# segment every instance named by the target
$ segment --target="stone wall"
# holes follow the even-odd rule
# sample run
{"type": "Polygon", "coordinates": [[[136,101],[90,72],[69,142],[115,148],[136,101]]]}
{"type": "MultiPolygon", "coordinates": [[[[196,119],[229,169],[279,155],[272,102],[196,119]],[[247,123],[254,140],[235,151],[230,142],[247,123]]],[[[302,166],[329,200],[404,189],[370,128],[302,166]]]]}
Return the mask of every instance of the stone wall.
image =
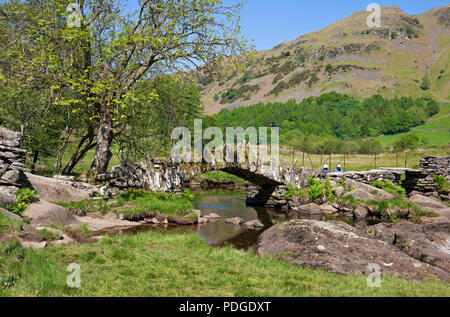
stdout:
{"type": "Polygon", "coordinates": [[[10,131],[10,130],[0,127],[0,205],[6,205],[14,201],[21,183],[25,178],[24,172],[29,170],[25,166],[26,151],[20,148],[22,137],[20,133],[10,131]]]}
{"type": "MultiPolygon", "coordinates": [[[[422,157],[420,161],[420,168],[417,170],[406,170],[405,175],[405,179],[402,183],[402,185],[408,192],[415,191],[437,195],[437,188],[434,182],[434,175],[444,176],[449,183],[450,181],[450,156],[442,156],[438,157],[422,157]]],[[[444,195],[448,195],[448,193],[440,193],[444,195]]]]}
{"type": "Polygon", "coordinates": [[[379,169],[367,171],[355,172],[331,173],[327,174],[327,177],[339,183],[341,183],[345,177],[346,178],[361,182],[366,184],[370,184],[377,180],[383,180],[381,181],[389,180],[395,184],[400,185],[402,177],[405,173],[405,169],[384,168],[386,169],[379,169]]]}

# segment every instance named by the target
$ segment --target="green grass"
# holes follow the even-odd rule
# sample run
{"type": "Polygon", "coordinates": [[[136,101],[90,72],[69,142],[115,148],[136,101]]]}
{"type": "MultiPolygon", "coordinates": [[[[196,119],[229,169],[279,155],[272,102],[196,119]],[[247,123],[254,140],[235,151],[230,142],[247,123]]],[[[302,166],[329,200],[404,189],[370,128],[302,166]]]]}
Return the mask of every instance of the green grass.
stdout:
{"type": "Polygon", "coordinates": [[[187,296],[191,297],[208,296],[266,297],[271,296],[447,296],[450,292],[450,285],[439,281],[410,282],[405,280],[383,277],[380,288],[368,288],[364,276],[344,276],[306,268],[297,267],[273,258],[260,257],[251,252],[242,252],[230,247],[222,248],[210,247],[194,234],[183,235],[177,234],[147,233],[134,236],[127,236],[104,238],[97,244],[75,245],[64,248],[53,247],[39,250],[24,250],[15,245],[10,245],[2,248],[0,270],[1,278],[7,282],[0,290],[0,296],[187,296]],[[78,263],[81,268],[81,287],[78,289],[66,287],[67,272],[66,268],[71,263],[78,263]]]}
{"type": "Polygon", "coordinates": [[[419,138],[421,141],[424,136],[429,140],[428,146],[433,147],[437,147],[443,145],[450,144],[450,132],[440,132],[421,130],[415,129],[408,132],[392,135],[382,136],[378,138],[384,145],[389,146],[393,145],[394,142],[399,139],[406,135],[412,134],[416,134],[419,138]]]}
{"type": "Polygon", "coordinates": [[[2,233],[9,232],[17,231],[21,228],[20,227],[21,222],[10,218],[2,214],[0,214],[0,237],[2,233]]]}
{"type": "Polygon", "coordinates": [[[219,182],[225,182],[230,181],[236,184],[242,184],[247,182],[243,179],[237,176],[223,172],[224,171],[211,171],[203,174],[198,178],[202,181],[209,180],[213,180],[219,182]]]}
{"type": "MultiPolygon", "coordinates": [[[[375,167],[374,160],[374,155],[366,155],[352,154],[350,155],[346,155],[346,162],[345,171],[359,171],[372,169],[375,167]]],[[[450,155],[450,149],[420,149],[412,151],[408,151],[406,168],[418,168],[421,156],[435,156],[450,155]]],[[[392,153],[384,153],[377,155],[377,167],[405,167],[405,153],[399,153],[397,166],[397,161],[396,154],[392,153]]],[[[344,154],[332,154],[332,163],[330,164],[328,155],[323,155],[321,159],[321,155],[312,154],[310,156],[312,163],[312,167],[318,169],[321,165],[321,163],[330,165],[332,172],[339,162],[344,167],[344,154]]],[[[287,164],[292,164],[292,153],[284,152],[280,151],[280,159],[287,164]]],[[[296,167],[302,167],[302,152],[296,152],[296,157],[298,160],[296,167]]],[[[307,155],[305,158],[305,167],[311,167],[311,163],[307,155]]]]}
{"type": "Polygon", "coordinates": [[[189,190],[181,194],[173,194],[152,192],[141,190],[130,191],[122,193],[107,203],[104,200],[98,201],[90,199],[77,202],[66,203],[62,202],[54,202],[57,204],[74,211],[84,212],[88,213],[95,212],[113,212],[131,215],[139,215],[146,212],[155,211],[168,217],[174,217],[183,216],[184,212],[193,208],[192,203],[193,195],[189,190]]]}

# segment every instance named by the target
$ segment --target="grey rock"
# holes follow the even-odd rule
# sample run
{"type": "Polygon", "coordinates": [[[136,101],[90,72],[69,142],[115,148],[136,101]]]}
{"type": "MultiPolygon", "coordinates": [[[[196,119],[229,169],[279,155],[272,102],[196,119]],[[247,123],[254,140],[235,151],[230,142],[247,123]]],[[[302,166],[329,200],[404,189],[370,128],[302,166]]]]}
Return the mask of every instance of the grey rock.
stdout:
{"type": "Polygon", "coordinates": [[[363,206],[360,205],[356,207],[356,208],[353,212],[354,215],[356,219],[363,219],[367,218],[368,214],[368,209],[363,206]]]}
{"type": "Polygon", "coordinates": [[[257,219],[256,220],[248,221],[243,224],[244,226],[248,227],[263,228],[264,226],[264,224],[260,221],[257,219]]]}
{"type": "Polygon", "coordinates": [[[225,220],[225,222],[230,224],[239,225],[243,224],[245,221],[245,220],[239,217],[234,217],[236,218],[229,218],[225,220]]]}
{"type": "Polygon", "coordinates": [[[406,222],[391,224],[380,224],[366,229],[366,234],[382,240],[394,245],[412,257],[423,262],[430,264],[450,272],[450,222],[442,222],[434,224],[419,225],[406,222]]]}
{"type": "Polygon", "coordinates": [[[15,201],[18,192],[18,188],[13,186],[0,186],[0,206],[4,206],[9,204],[15,201]]]}
{"type": "Polygon", "coordinates": [[[333,194],[338,197],[341,197],[343,194],[344,196],[345,190],[342,186],[339,186],[333,190],[333,194]]]}
{"type": "Polygon", "coordinates": [[[331,215],[339,211],[338,210],[338,209],[329,204],[323,204],[325,205],[321,205],[320,208],[322,210],[323,214],[327,215],[331,215]]]}
{"type": "Polygon", "coordinates": [[[10,212],[7,210],[0,207],[0,214],[1,214],[5,216],[15,220],[22,221],[23,219],[23,218],[11,212],[10,212]]]}
{"type": "Polygon", "coordinates": [[[20,179],[21,179],[20,174],[20,172],[15,170],[9,170],[2,175],[1,179],[6,181],[10,183],[19,183],[20,179]]]}
{"type": "Polygon", "coordinates": [[[308,215],[319,215],[323,214],[322,210],[321,210],[320,206],[314,203],[309,204],[305,205],[299,207],[299,211],[301,214],[308,215]]]}
{"type": "Polygon", "coordinates": [[[395,246],[379,240],[368,237],[354,228],[342,222],[326,222],[311,220],[293,220],[270,228],[259,237],[258,246],[259,254],[281,258],[293,264],[345,275],[354,274],[366,274],[369,263],[377,263],[382,269],[382,274],[400,278],[415,280],[427,279],[431,277],[449,281],[450,273],[442,269],[420,261],[410,256],[395,246]]]}
{"type": "Polygon", "coordinates": [[[20,243],[22,247],[27,248],[42,249],[46,247],[47,246],[47,242],[46,241],[40,242],[25,241],[21,241],[20,243]]]}

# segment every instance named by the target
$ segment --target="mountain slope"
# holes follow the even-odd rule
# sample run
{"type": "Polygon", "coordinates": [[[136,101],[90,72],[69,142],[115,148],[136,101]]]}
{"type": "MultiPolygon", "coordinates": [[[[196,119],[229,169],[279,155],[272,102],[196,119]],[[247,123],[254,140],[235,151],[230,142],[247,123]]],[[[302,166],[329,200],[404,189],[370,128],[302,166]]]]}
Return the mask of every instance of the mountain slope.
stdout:
{"type": "Polygon", "coordinates": [[[270,50],[257,52],[257,62],[247,65],[246,70],[230,74],[228,78],[219,81],[199,76],[199,81],[203,86],[202,93],[206,114],[214,114],[225,108],[229,109],[241,106],[246,106],[260,102],[285,101],[292,99],[299,101],[310,96],[316,96],[329,91],[335,91],[359,97],[367,97],[377,93],[389,98],[396,96],[411,96],[415,97],[430,96],[440,101],[450,101],[450,5],[432,9],[420,15],[410,16],[397,7],[382,7],[382,24],[380,28],[368,28],[366,21],[369,13],[365,11],[358,12],[319,31],[304,35],[293,41],[283,43],[270,50]],[[429,89],[421,89],[425,75],[430,80],[429,89]]]}

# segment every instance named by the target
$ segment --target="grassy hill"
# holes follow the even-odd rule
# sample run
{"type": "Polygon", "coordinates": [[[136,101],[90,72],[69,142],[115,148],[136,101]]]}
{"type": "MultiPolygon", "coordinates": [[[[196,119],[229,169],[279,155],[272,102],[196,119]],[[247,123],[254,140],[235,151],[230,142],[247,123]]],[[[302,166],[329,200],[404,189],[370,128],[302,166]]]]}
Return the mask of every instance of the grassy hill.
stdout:
{"type": "Polygon", "coordinates": [[[450,102],[450,5],[435,8],[417,16],[410,16],[397,7],[382,7],[382,26],[378,28],[368,28],[366,21],[369,12],[360,11],[319,31],[304,35],[293,41],[283,43],[270,50],[257,52],[257,61],[248,64],[245,70],[236,72],[221,80],[217,80],[199,75],[199,81],[202,85],[206,114],[214,114],[225,108],[229,109],[264,102],[285,101],[292,99],[300,101],[309,96],[315,96],[331,91],[335,91],[363,98],[378,93],[390,99],[396,96],[431,97],[442,102],[450,102]],[[429,79],[429,89],[421,89],[424,77],[429,79]]]}
{"type": "Polygon", "coordinates": [[[441,110],[438,114],[434,116],[425,124],[412,129],[409,132],[379,137],[379,140],[384,144],[388,146],[392,145],[394,142],[405,135],[412,134],[416,134],[421,141],[425,137],[428,141],[428,147],[436,147],[444,145],[450,144],[450,104],[443,104],[441,110]]]}

